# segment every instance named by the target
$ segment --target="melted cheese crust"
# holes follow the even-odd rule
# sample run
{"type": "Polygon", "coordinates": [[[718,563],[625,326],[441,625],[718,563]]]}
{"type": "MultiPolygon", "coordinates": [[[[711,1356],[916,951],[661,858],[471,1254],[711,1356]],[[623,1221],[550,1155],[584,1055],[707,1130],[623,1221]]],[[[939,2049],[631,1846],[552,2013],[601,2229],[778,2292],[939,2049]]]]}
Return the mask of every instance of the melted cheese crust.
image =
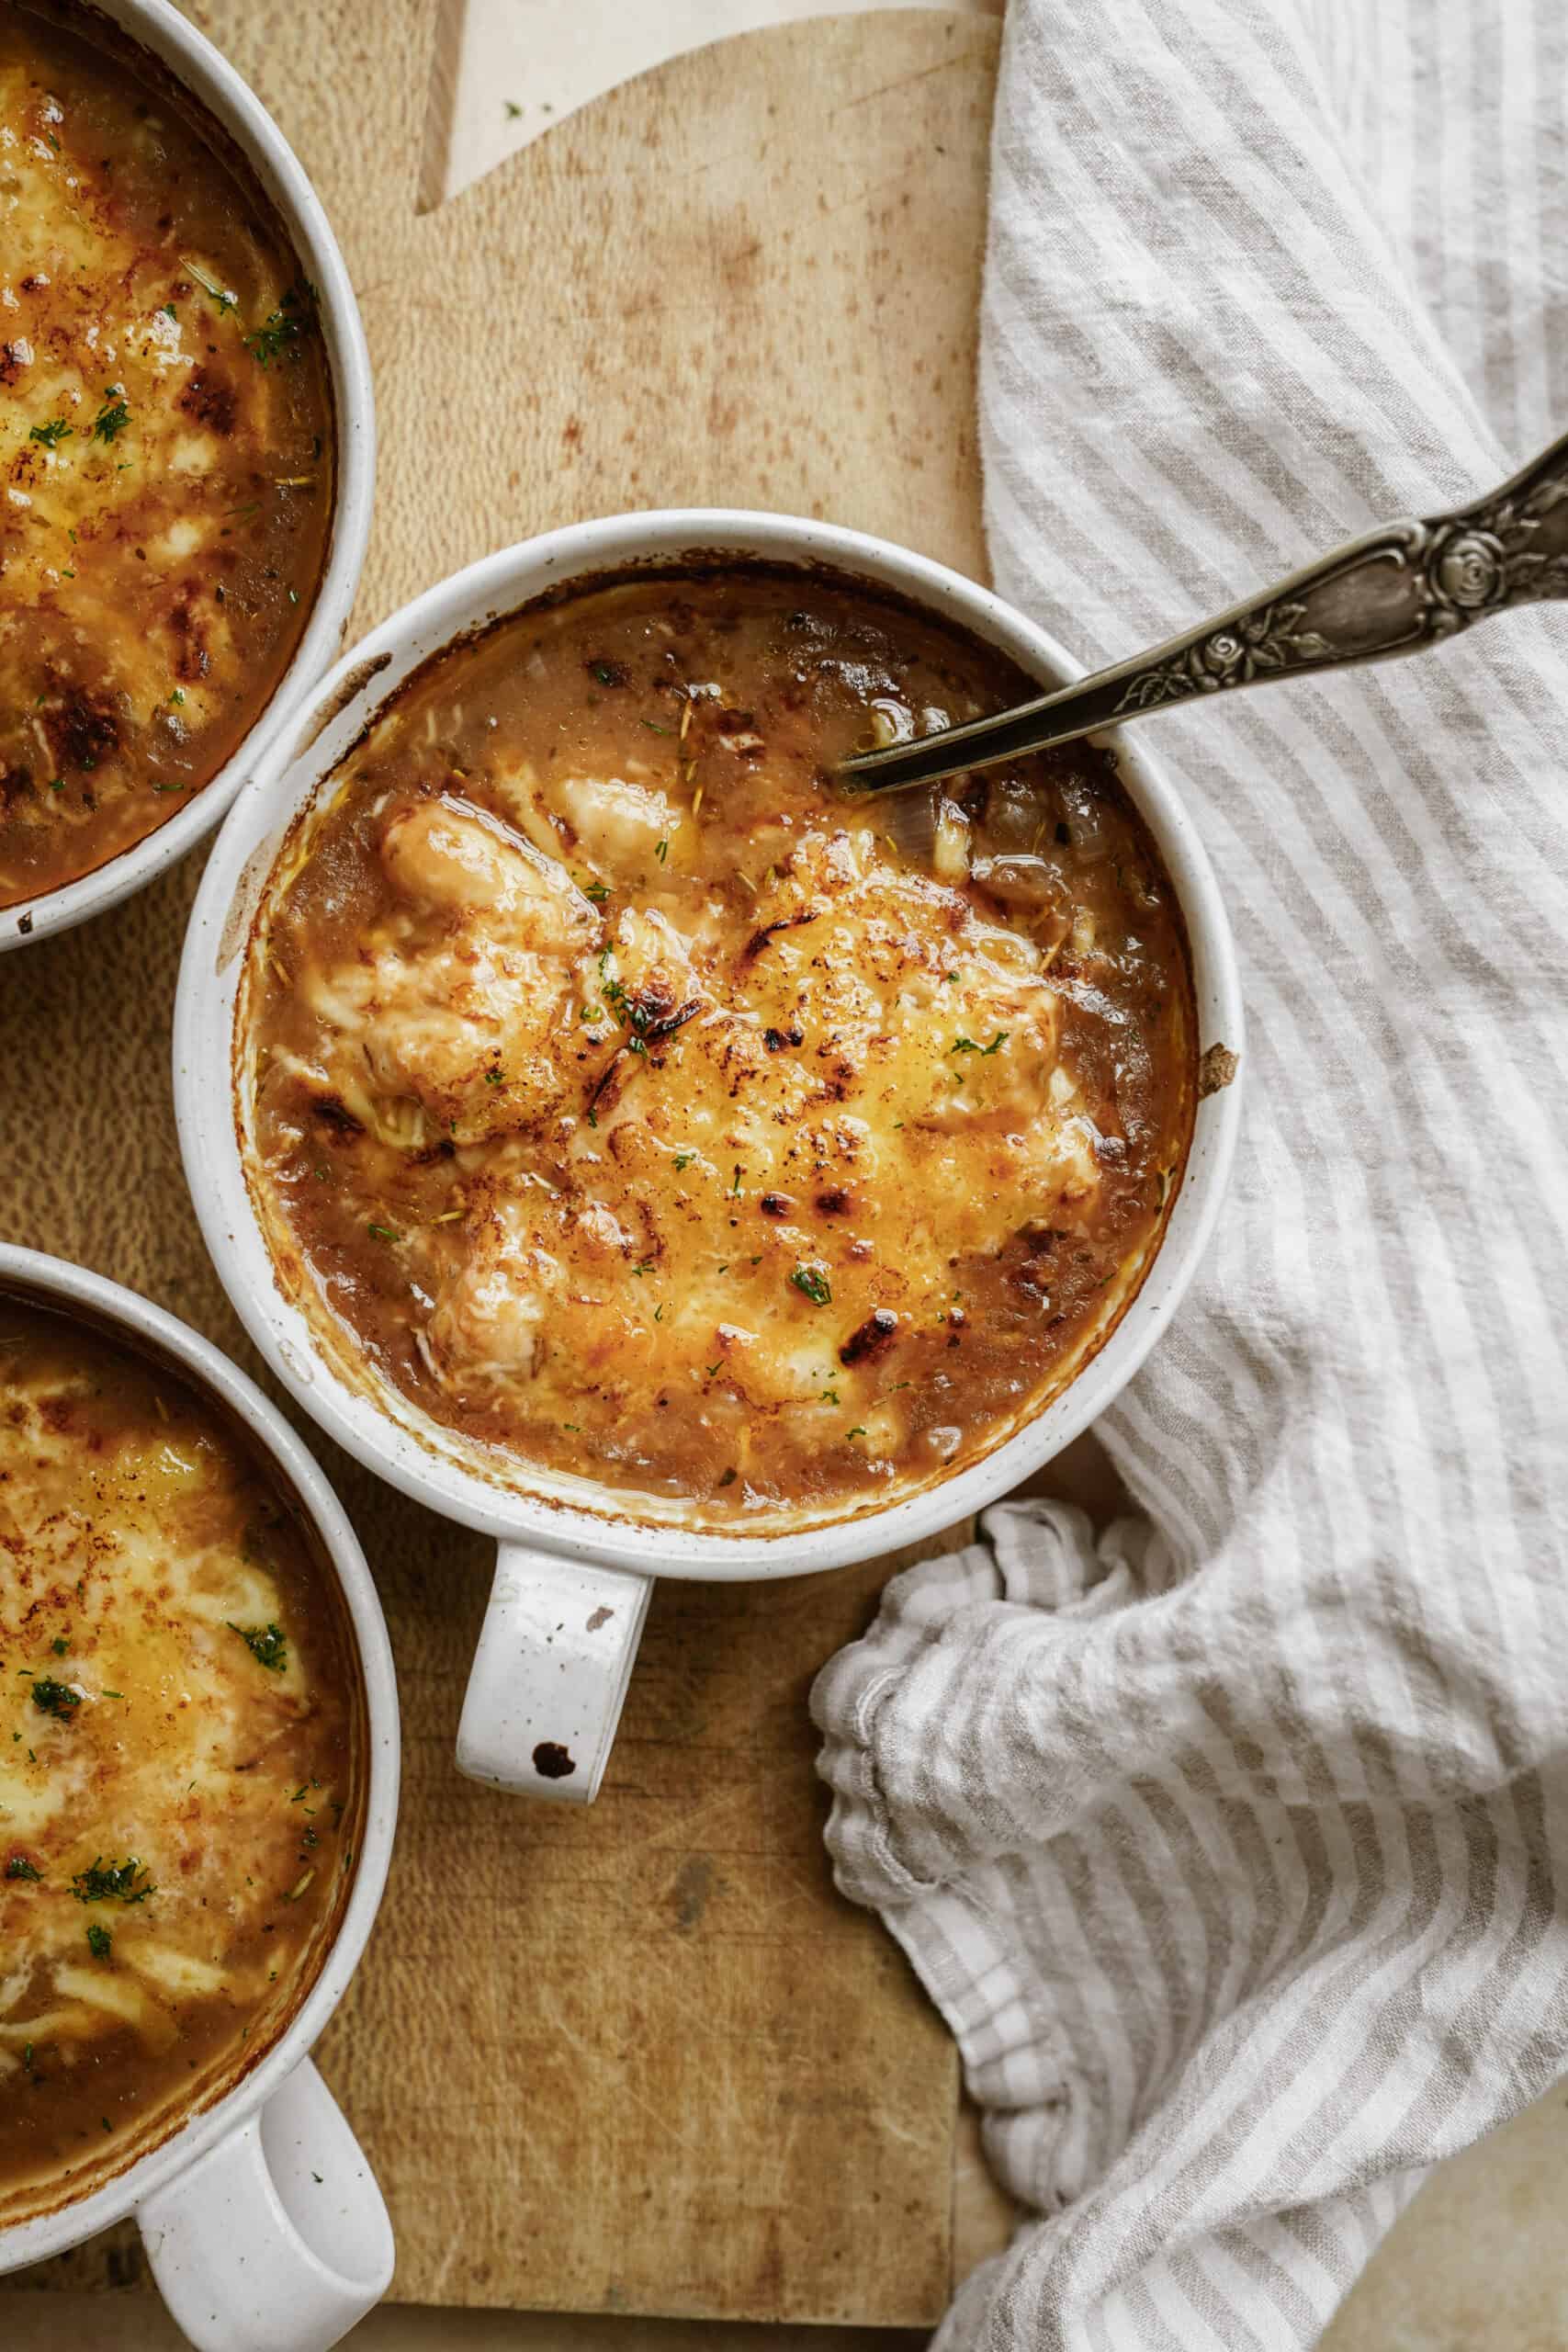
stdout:
{"type": "Polygon", "coordinates": [[[432,1419],[550,1466],[732,1514],[820,1508],[942,1473],[1068,1375],[1141,1278],[1180,1166],[1190,1110],[1184,962],[1166,883],[1112,784],[1026,776],[1001,816],[946,807],[931,855],[913,856],[820,785],[817,765],[884,681],[835,653],[827,713],[808,707],[777,646],[783,594],[740,582],[695,606],[677,678],[666,686],[660,588],[606,592],[531,625],[519,617],[403,693],[285,856],[258,933],[241,1016],[264,1170],[256,1193],[288,1284],[315,1297],[432,1419]],[[638,691],[651,652],[658,699],[638,691]]]}
{"type": "MultiPolygon", "coordinates": [[[[996,1252],[1017,1225],[1021,1199],[1047,1221],[1089,1210],[1100,1180],[1087,1102],[1057,1057],[1058,1002],[1040,944],[979,915],[962,893],[895,860],[871,820],[804,833],[744,911],[683,890],[678,822],[644,784],[570,776],[550,796],[592,830],[603,865],[612,822],[671,842],[660,882],[605,922],[560,865],[450,797],[392,814],[382,844],[401,902],[361,941],[353,959],[304,976],[321,1048],[299,1074],[412,1151],[457,1137],[459,1216],[397,1238],[431,1297],[421,1351],[447,1395],[570,1419],[604,1384],[704,1390],[721,1379],[748,1407],[793,1415],[807,1445],[861,1426],[870,1459],[897,1454],[908,1427],[897,1404],[874,1396],[875,1371],[841,1363],[840,1344],[871,1315],[942,1321],[955,1303],[954,1259],[996,1252]]],[[[514,775],[509,789],[521,808],[536,786],[514,775]]]]}
{"type": "Polygon", "coordinates": [[[303,628],[321,568],[332,493],[331,411],[311,305],[287,244],[174,106],[64,33],[0,0],[0,906],[87,870],[165,821],[222,763],[282,674],[303,628]]]}
{"type": "Polygon", "coordinates": [[[0,1301],[0,2196],[42,2151],[69,2152],[74,2100],[89,2100],[87,2145],[137,2132],[227,2053],[288,2014],[345,1863],[342,1820],[354,1797],[339,1647],[318,1599],[313,1621],[301,1535],[228,1434],[172,1380],[66,1325],[0,1301]]]}

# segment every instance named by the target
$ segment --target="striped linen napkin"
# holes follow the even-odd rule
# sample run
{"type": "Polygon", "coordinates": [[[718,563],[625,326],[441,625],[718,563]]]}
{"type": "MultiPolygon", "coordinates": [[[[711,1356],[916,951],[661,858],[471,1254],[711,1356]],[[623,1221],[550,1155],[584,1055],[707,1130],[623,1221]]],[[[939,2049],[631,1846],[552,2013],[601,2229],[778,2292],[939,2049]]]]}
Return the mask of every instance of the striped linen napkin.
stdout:
{"type": "MultiPolygon", "coordinates": [[[[1568,612],[1509,614],[1435,653],[1147,722],[1204,832],[1237,929],[1251,1019],[1244,1144],[1217,1243],[1173,1329],[1100,1430],[1143,1515],[1100,1537],[1065,1507],[1002,1506],[971,1548],[898,1576],[868,1637],[829,1663],[815,1691],[840,1884],[884,1915],[956,2033],[996,2168],[1033,2218],[962,2290],[941,2345],[1101,2352],[1285,2352],[1312,2343],[1427,2167],[1517,2110],[1568,2064],[1568,612]]],[[[1380,520],[1435,511],[1490,487],[1568,422],[1568,10],[1540,0],[1011,0],[999,91],[979,385],[988,528],[998,585],[1092,662],[1127,655],[1380,520]]]]}

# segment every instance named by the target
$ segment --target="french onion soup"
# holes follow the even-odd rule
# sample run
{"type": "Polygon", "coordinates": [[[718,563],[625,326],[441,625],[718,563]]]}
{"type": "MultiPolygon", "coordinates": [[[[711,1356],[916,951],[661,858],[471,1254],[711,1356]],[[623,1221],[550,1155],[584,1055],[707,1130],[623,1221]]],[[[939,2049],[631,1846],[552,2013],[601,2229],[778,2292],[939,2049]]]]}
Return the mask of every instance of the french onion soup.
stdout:
{"type": "Polygon", "coordinates": [[[314,301],[280,222],[235,149],[173,80],[94,11],[0,0],[0,908],[91,873],[167,821],[226,764],[273,695],[300,640],[324,567],[333,503],[333,410],[314,301]]]}
{"type": "Polygon", "coordinates": [[[85,2194],[227,2089],[291,2020],[325,1956],[346,1899],[365,1800],[364,1701],[352,1634],[334,1574],[290,1494],[247,1438],[179,1374],[89,1325],[0,1293],[0,2226],[85,2194]]]}
{"type": "Polygon", "coordinates": [[[592,1480],[627,1509],[723,1532],[844,1517],[932,1482],[990,1450],[1069,1379],[1137,1290],[1181,1177],[1194,1114],[1194,1013],[1186,944],[1172,885],[1106,753],[1077,746],[945,787],[927,838],[900,847],[885,808],[835,797],[826,771],[857,746],[979,716],[1038,690],[1003,657],[953,627],[843,574],[715,562],[563,591],[445,650],[404,681],[295,823],[254,921],[237,1021],[238,1083],[250,1186],[281,1280],[340,1372],[493,1479],[592,1480]]]}

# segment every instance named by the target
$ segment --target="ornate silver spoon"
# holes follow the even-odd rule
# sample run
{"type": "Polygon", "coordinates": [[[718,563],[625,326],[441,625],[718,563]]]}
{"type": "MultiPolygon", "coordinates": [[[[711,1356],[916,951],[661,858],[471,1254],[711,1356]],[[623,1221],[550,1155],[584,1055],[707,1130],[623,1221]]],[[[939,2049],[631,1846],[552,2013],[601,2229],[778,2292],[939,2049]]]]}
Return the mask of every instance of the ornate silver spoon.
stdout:
{"type": "Polygon", "coordinates": [[[1181,637],[1023,706],[958,727],[856,755],[841,763],[833,781],[840,792],[853,797],[896,792],[1025,754],[1208,694],[1417,651],[1509,606],[1568,596],[1568,438],[1566,435],[1490,496],[1433,519],[1396,521],[1373,531],[1181,637]]]}

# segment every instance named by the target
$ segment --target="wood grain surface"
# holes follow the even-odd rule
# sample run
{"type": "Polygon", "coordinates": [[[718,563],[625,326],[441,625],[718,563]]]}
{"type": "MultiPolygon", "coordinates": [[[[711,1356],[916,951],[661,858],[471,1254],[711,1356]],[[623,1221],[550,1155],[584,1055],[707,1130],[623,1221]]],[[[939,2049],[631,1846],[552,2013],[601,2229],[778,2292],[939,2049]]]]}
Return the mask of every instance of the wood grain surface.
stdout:
{"type": "MultiPolygon", "coordinates": [[[[590,1813],[528,1807],[458,1779],[452,1740],[489,1574],[483,1544],[398,1498],[314,1439],[359,1529],[387,1602],[405,1710],[405,1803],[390,1889],[367,1960],[320,2054],[386,2187],[399,2238],[398,2298],[429,2302],[919,2324],[936,2319],[968,2254],[995,2233],[997,2209],[960,2165],[968,2244],[954,2253],[957,2072],[952,2046],[889,1937],[831,1893],[805,1699],[814,1669],[868,1619],[888,1565],[771,1587],[660,1589],[602,1802],[590,1813]]],[[[707,48],[601,100],[437,210],[417,209],[436,0],[209,0],[190,11],[262,95],[318,183],[360,291],[376,372],[382,442],[377,516],[356,631],[453,567],[542,527],[634,505],[733,503],[796,510],[881,531],[974,571],[982,566],[970,384],[996,26],[973,16],[887,15],[801,24],[707,48]]],[[[111,917],[0,963],[0,1233],[78,1260],[151,1295],[257,1368],[207,1262],[187,1205],[173,1128],[166,1049],[175,965],[200,854],[111,917]]],[[[140,2271],[127,2231],[17,2282],[126,2284],[140,2271]]]]}
{"type": "MultiPolygon", "coordinates": [[[[824,0],[667,0],[628,8],[625,0],[573,0],[569,11],[557,0],[440,0],[431,91],[432,108],[421,184],[422,208],[451,197],[586,106],[630,80],[698,48],[744,32],[795,23],[824,15],[824,0]]],[[[902,6],[1001,17],[1004,0],[902,0],[902,6]]],[[[836,17],[886,11],[886,0],[832,0],[836,17]]]]}

